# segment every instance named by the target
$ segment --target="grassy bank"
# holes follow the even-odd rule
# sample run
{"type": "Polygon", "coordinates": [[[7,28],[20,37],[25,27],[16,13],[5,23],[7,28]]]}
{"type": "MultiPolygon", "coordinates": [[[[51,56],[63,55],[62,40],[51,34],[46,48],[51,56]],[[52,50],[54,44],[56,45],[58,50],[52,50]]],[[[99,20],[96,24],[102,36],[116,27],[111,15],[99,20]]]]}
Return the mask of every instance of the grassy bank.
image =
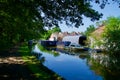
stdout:
{"type": "Polygon", "coordinates": [[[31,54],[30,53],[30,52],[27,45],[25,45],[25,44],[21,46],[19,50],[19,52],[20,52],[22,56],[24,61],[25,61],[25,63],[28,67],[33,73],[33,75],[35,75],[38,79],[43,80],[63,80],[63,78],[62,78],[58,75],[44,66],[42,65],[42,61],[36,59],[36,57],[31,54]]]}

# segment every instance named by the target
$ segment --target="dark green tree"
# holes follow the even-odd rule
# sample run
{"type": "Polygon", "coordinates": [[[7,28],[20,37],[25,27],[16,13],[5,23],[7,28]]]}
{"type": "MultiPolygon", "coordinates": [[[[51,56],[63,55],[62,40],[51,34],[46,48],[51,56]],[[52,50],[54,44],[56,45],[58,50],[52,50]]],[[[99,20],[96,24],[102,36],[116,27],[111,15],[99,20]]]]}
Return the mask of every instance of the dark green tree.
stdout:
{"type": "MultiPolygon", "coordinates": [[[[112,3],[110,1],[106,0],[40,0],[39,3],[40,7],[38,8],[44,13],[43,20],[44,24],[47,26],[52,26],[53,24],[58,26],[57,23],[58,25],[58,20],[61,21],[63,20],[67,22],[66,23],[67,25],[75,23],[75,27],[80,27],[78,26],[85,24],[82,22],[83,16],[83,15],[89,18],[93,21],[98,20],[102,17],[102,14],[97,11],[96,12],[93,8],[92,10],[92,6],[91,3],[93,2],[97,4],[103,9],[105,6],[107,4],[112,3]]],[[[120,1],[118,0],[113,0],[113,1],[118,3],[119,5],[120,1]]]]}
{"type": "Polygon", "coordinates": [[[40,17],[38,18],[39,13],[38,12],[35,7],[36,7],[34,3],[32,3],[32,1],[15,0],[1,0],[4,2],[0,2],[0,33],[1,31],[0,36],[0,49],[2,49],[8,47],[8,48],[19,42],[23,42],[23,41],[35,38],[35,39],[40,37],[41,35],[42,34],[39,34],[44,32],[42,20],[40,17]]]}

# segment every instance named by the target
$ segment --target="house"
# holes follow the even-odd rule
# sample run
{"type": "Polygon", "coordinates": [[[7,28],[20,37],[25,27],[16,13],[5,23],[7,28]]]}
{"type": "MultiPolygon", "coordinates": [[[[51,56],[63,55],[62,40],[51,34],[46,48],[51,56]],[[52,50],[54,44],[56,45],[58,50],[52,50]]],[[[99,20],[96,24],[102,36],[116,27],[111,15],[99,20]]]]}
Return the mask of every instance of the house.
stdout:
{"type": "Polygon", "coordinates": [[[56,33],[52,33],[49,39],[51,41],[57,41],[58,39],[59,32],[54,32],[56,33]]]}
{"type": "MultiPolygon", "coordinates": [[[[57,48],[58,47],[62,47],[67,46],[71,43],[75,43],[81,45],[85,45],[85,40],[87,39],[86,36],[81,35],[81,33],[74,32],[70,33],[66,32],[54,32],[56,33],[52,33],[49,39],[49,41],[45,41],[44,43],[53,41],[52,42],[58,41],[56,43],[57,48]]],[[[49,43],[47,43],[47,44],[48,44],[49,43]]]]}
{"type": "Polygon", "coordinates": [[[69,42],[81,45],[85,45],[85,40],[87,39],[86,36],[80,35],[74,35],[72,36],[67,36],[63,37],[63,40],[61,41],[69,41],[69,42]]]}
{"type": "Polygon", "coordinates": [[[78,32],[70,32],[72,33],[64,32],[54,32],[56,33],[52,33],[49,39],[51,41],[62,41],[63,38],[67,36],[74,36],[81,35],[81,33],[80,32],[76,33],[78,32]]]}

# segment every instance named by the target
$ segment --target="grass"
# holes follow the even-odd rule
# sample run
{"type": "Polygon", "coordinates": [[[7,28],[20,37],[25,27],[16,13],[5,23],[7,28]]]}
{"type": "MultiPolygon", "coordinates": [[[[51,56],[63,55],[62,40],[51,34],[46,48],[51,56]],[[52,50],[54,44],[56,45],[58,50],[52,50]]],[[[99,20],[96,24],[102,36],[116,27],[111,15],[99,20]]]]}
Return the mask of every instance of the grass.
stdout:
{"type": "MultiPolygon", "coordinates": [[[[54,55],[54,57],[56,57],[60,55],[59,52],[58,52],[54,50],[48,50],[41,45],[39,44],[37,44],[38,48],[43,52],[44,52],[54,55]]],[[[54,46],[53,48],[55,48],[54,46]]],[[[50,47],[49,46],[49,48],[50,48],[50,47]]],[[[52,48],[52,47],[51,46],[51,48],[52,48]]]]}
{"type": "Polygon", "coordinates": [[[41,63],[43,62],[39,60],[38,61],[36,57],[31,54],[30,53],[29,48],[28,50],[27,44],[26,46],[25,44],[21,46],[19,50],[19,51],[21,54],[23,59],[28,67],[33,73],[36,77],[37,78],[41,80],[62,80],[64,79],[52,71],[50,70],[41,63]]]}

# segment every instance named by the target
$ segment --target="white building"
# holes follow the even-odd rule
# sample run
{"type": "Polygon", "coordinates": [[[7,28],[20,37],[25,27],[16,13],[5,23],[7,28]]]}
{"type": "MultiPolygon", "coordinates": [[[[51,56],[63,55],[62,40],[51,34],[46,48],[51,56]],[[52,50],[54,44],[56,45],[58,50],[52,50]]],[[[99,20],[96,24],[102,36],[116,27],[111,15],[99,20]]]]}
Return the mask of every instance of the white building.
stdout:
{"type": "Polygon", "coordinates": [[[63,37],[63,40],[61,41],[71,41],[69,42],[82,45],[86,45],[85,44],[86,37],[82,35],[77,35],[73,36],[67,36],[63,37]]]}

